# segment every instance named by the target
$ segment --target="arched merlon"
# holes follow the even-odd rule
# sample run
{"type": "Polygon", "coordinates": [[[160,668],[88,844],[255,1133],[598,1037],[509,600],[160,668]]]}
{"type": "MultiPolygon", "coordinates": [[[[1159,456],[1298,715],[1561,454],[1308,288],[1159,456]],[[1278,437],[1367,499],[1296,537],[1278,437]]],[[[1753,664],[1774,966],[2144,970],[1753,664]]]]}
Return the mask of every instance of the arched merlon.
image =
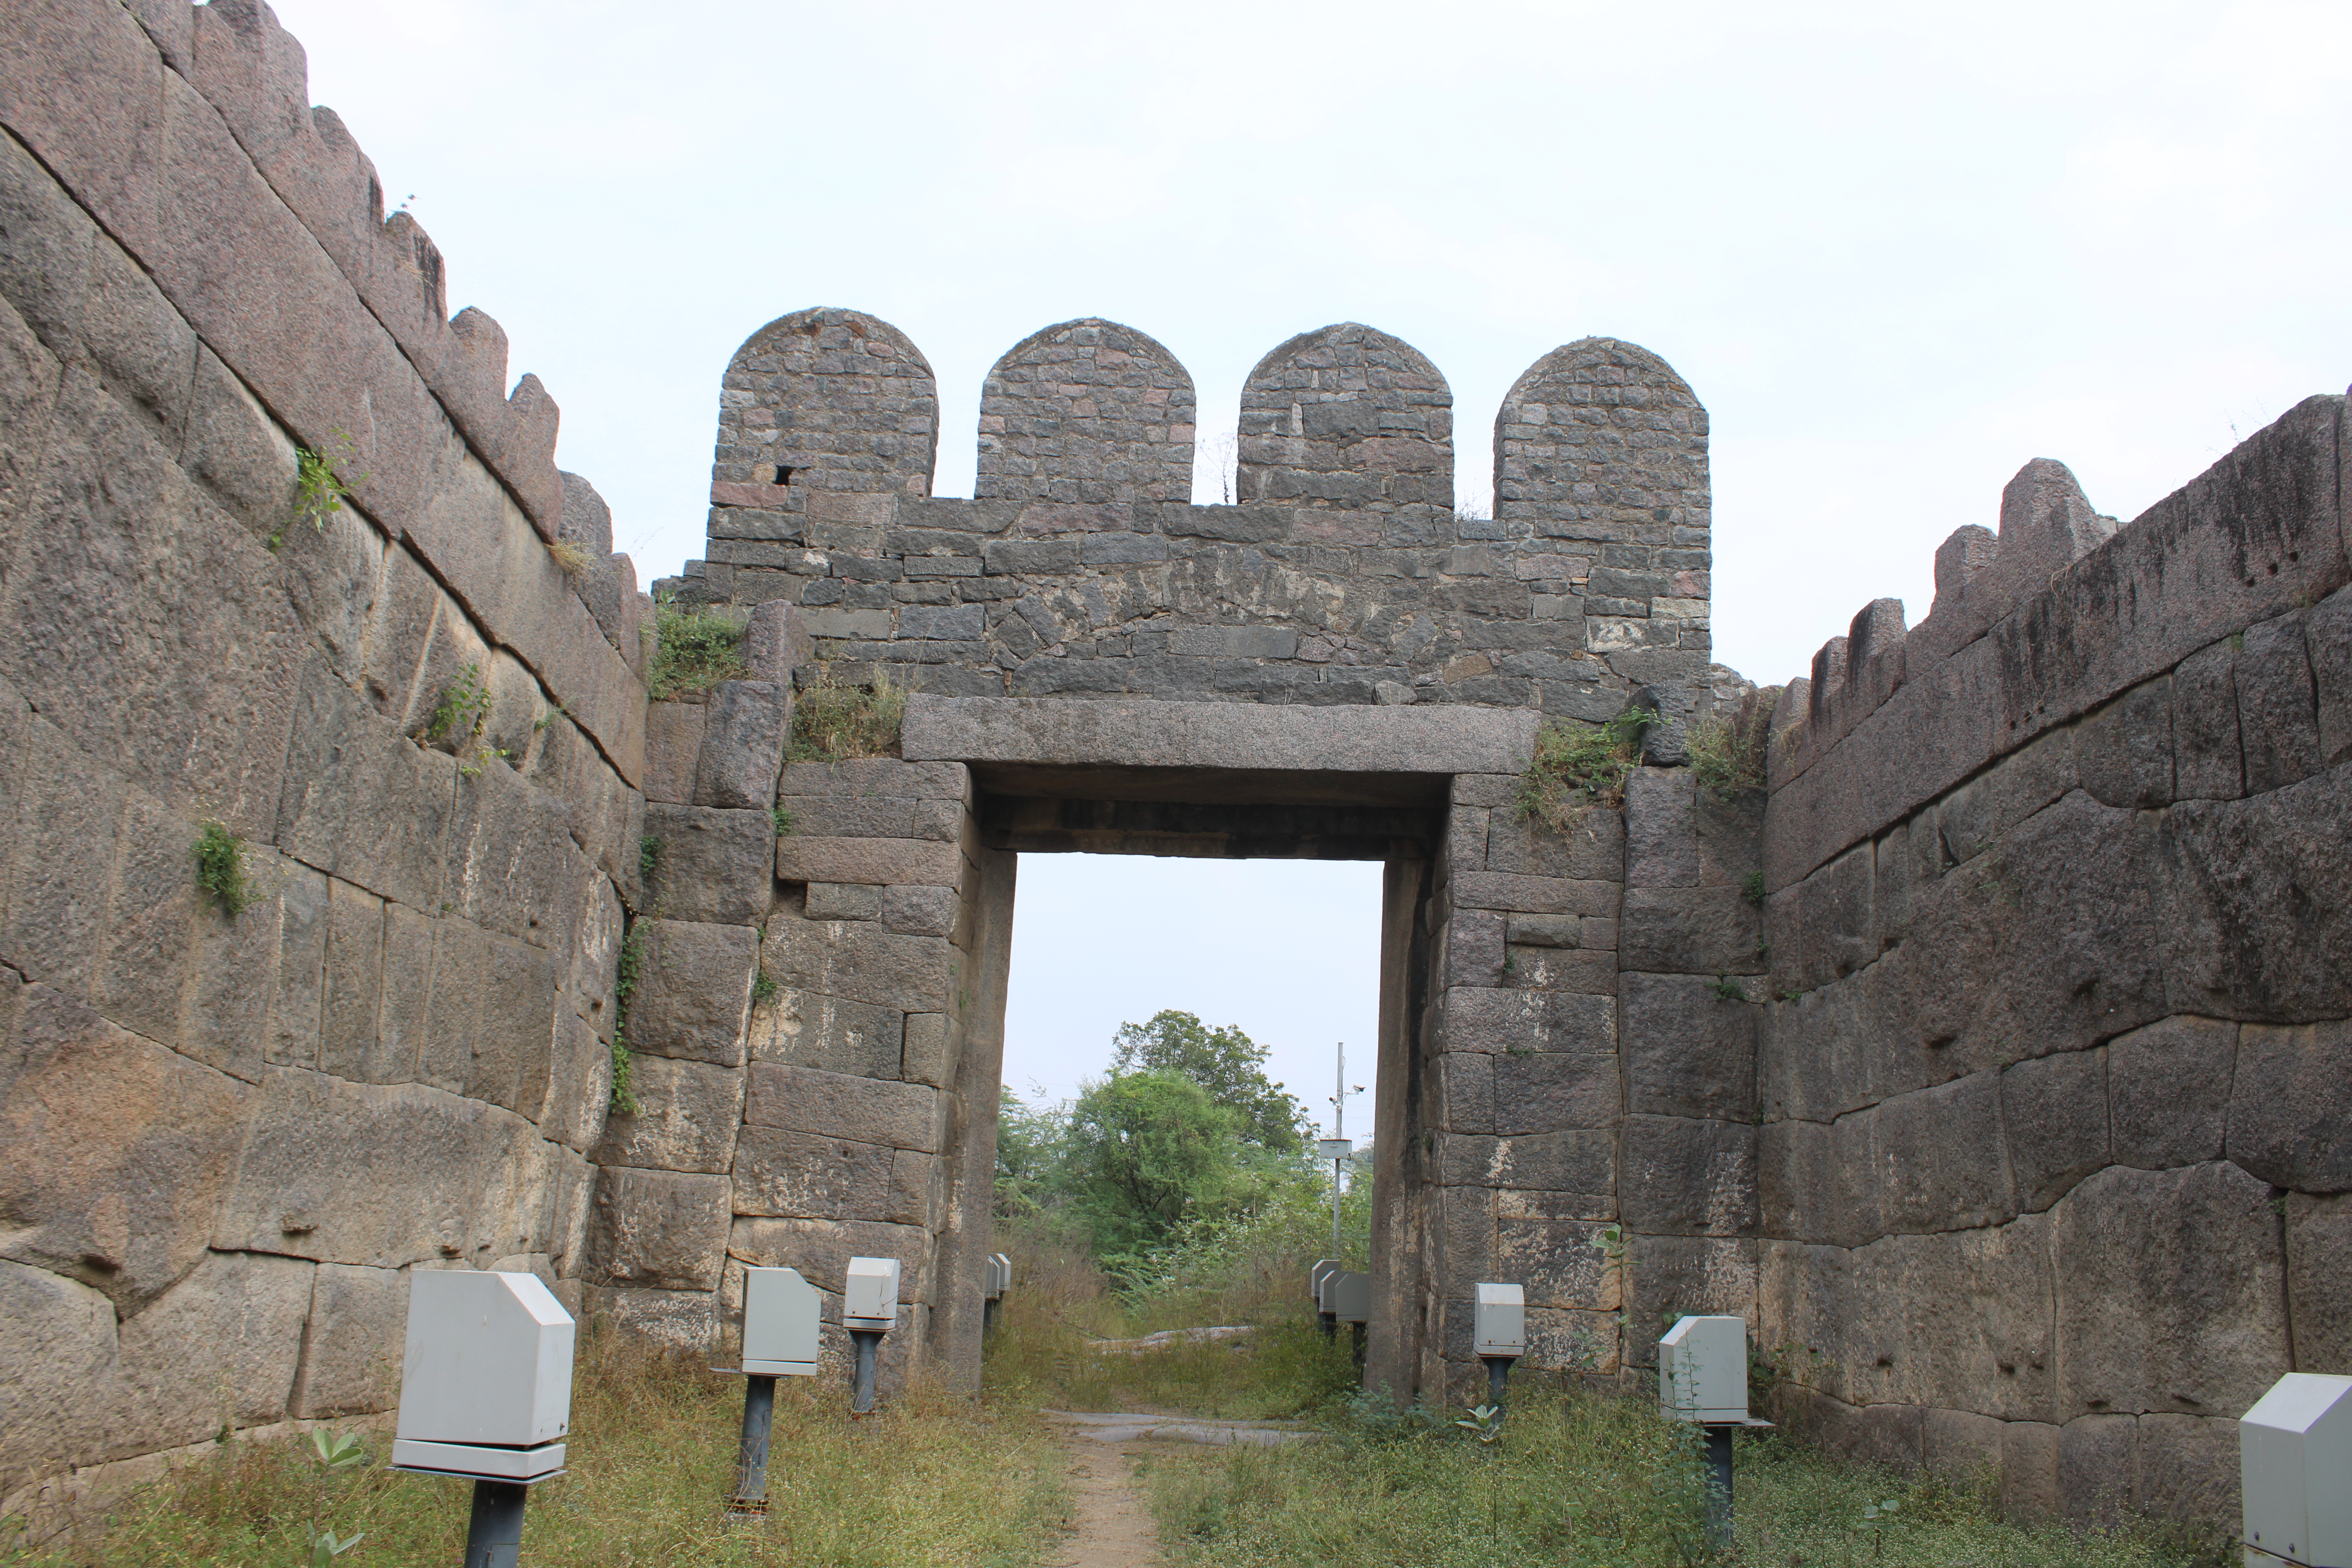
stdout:
{"type": "MultiPolygon", "coordinates": [[[[1937,601],[1929,617],[1897,641],[1878,604],[1868,609],[1874,650],[1866,663],[1853,657],[1858,628],[1816,657],[1813,682],[1793,682],[1776,713],[1769,767],[1774,801],[1765,846],[1768,885],[1781,889],[2040,735],[2261,623],[2308,611],[2324,631],[2344,612],[2322,602],[2352,581],[2344,505],[2343,396],[2311,397],[2120,530],[2092,509],[2063,466],[2042,458],[2028,464],[2004,490],[1999,540],[1976,528],[1958,530],[1937,553],[1937,601]]],[[[2347,739],[2328,730],[2327,712],[2347,701],[2348,654],[2315,633],[2305,658],[2319,708],[2324,759],[2336,759],[2347,739]]]]}
{"type": "Polygon", "coordinates": [[[1008,352],[991,370],[981,395],[976,491],[977,499],[1025,499],[1079,504],[1188,501],[1191,494],[1196,402],[1192,378],[1170,351],[1143,332],[1096,318],[1085,318],[1042,329],[1008,352]]]}
{"type": "Polygon", "coordinates": [[[1444,376],[1425,356],[1402,341],[1360,323],[1342,322],[1292,338],[1266,355],[1252,371],[1241,394],[1238,499],[1307,507],[1386,511],[1418,506],[1453,510],[1452,395],[1444,376]]]}
{"type": "MultiPolygon", "coordinates": [[[[712,506],[798,513],[811,490],[927,497],[931,488],[939,421],[935,378],[924,356],[898,329],[860,311],[819,307],[781,317],[752,334],[731,358],[724,378],[712,473],[712,506]]],[[[758,537],[721,531],[714,515],[712,537],[758,537]]]]}

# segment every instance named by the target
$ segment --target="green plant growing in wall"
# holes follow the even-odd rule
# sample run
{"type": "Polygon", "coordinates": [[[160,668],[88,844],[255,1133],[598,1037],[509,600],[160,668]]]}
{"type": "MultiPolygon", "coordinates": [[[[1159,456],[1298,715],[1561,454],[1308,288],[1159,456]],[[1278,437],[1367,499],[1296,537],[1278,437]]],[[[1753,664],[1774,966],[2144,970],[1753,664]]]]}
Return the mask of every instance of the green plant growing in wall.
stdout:
{"type": "Polygon", "coordinates": [[[794,827],[793,816],[790,810],[779,805],[771,810],[775,833],[778,837],[791,836],[794,827]]]}
{"type": "Polygon", "coordinates": [[[1656,717],[1651,710],[1632,709],[1595,726],[1567,721],[1550,721],[1538,731],[1534,756],[1521,776],[1517,800],[1519,813],[1556,830],[1565,830],[1585,808],[1594,805],[1615,805],[1622,802],[1624,784],[1639,759],[1642,737],[1656,717]]]}
{"type": "Polygon", "coordinates": [[[193,849],[198,886],[232,920],[253,901],[255,892],[252,879],[244,860],[245,843],[218,821],[204,822],[193,849]]]}
{"type": "Polygon", "coordinates": [[[356,444],[348,432],[339,427],[331,429],[321,451],[297,447],[297,519],[310,522],[317,531],[324,531],[328,517],[341,510],[352,486],[366,482],[367,473],[346,476],[340,470],[356,452],[356,444]]]}
{"type": "Polygon", "coordinates": [[[890,756],[898,750],[908,690],[894,682],[887,669],[876,668],[870,685],[860,687],[839,682],[830,664],[821,665],[817,678],[800,689],[794,705],[791,757],[796,761],[835,762],[890,756]]]}
{"type": "Polygon", "coordinates": [[[642,924],[633,921],[620,949],[615,975],[615,1018],[611,1051],[613,1083],[609,1104],[612,1110],[635,1115],[641,1108],[633,1092],[631,1079],[631,1055],[626,1040],[629,1003],[639,982],[644,958],[644,931],[642,924]]]}
{"type": "Polygon", "coordinates": [[[1723,1001],[1744,1002],[1748,1000],[1745,990],[1741,984],[1726,974],[1718,976],[1713,989],[1717,998],[1723,1001]]]}
{"type": "Polygon", "coordinates": [[[1770,686],[1748,694],[1737,706],[1693,723],[1688,730],[1686,742],[1697,784],[1725,800],[1734,799],[1744,792],[1764,788],[1770,714],[1782,689],[1770,686]]]}
{"type": "Polygon", "coordinates": [[[428,742],[454,741],[457,750],[464,750],[483,731],[493,701],[478,662],[465,665],[457,679],[440,695],[425,731],[428,742]]]}
{"type": "Polygon", "coordinates": [[[649,695],[656,701],[702,692],[725,680],[740,679],[749,674],[749,667],[740,649],[746,627],[715,610],[680,605],[671,595],[656,602],[654,630],[655,645],[648,674],[649,695]]]}
{"type": "Polygon", "coordinates": [[[780,983],[768,973],[762,965],[756,973],[751,989],[751,1002],[755,1007],[763,1005],[772,1001],[782,992],[780,983]]]}
{"type": "Polygon", "coordinates": [[[1747,902],[1752,907],[1761,909],[1766,898],[1766,883],[1764,874],[1759,868],[1745,874],[1741,882],[1742,894],[1747,902]]]}
{"type": "Polygon", "coordinates": [[[650,882],[657,870],[664,842],[656,836],[641,837],[639,849],[639,867],[641,881],[650,882]]]}

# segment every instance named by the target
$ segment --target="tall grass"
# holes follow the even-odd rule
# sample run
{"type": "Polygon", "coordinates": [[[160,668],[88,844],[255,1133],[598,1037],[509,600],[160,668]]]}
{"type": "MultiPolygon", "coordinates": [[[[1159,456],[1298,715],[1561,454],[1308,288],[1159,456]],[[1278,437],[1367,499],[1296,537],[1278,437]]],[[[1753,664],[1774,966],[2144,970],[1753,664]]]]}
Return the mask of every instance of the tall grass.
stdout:
{"type": "MultiPolygon", "coordinates": [[[[1119,1289],[1087,1252],[1083,1236],[1052,1212],[998,1221],[997,1246],[1013,1258],[1015,1286],[983,1357],[985,1384],[999,1398],[1071,1409],[1130,1411],[1245,1419],[1289,1417],[1318,1408],[1353,1384],[1355,1374],[1348,1339],[1324,1340],[1304,1293],[1308,1265],[1331,1252],[1328,1199],[1307,1190],[1285,1194],[1255,1215],[1186,1226],[1148,1274],[1119,1289]],[[1250,1335],[1136,1352],[1102,1348],[1100,1342],[1129,1340],[1164,1330],[1213,1325],[1251,1327],[1250,1335]]],[[[1368,1245],[1369,1182],[1342,1202],[1351,1266],[1358,1267],[1368,1245]]]]}
{"type": "MultiPolygon", "coordinates": [[[[1335,1425],[1331,1442],[1282,1449],[1229,1448],[1197,1457],[1154,1458],[1146,1472],[1153,1507],[1174,1561],[1190,1568],[1495,1568],[1537,1563],[1566,1568],[1641,1568],[1720,1561],[1705,1550],[1700,1531],[1701,1484],[1695,1430],[1662,1422],[1647,1401],[1533,1388],[1516,1394],[1501,1441],[1489,1450],[1445,1425],[1335,1425]]],[[[1737,1563],[1827,1568],[2152,1568],[2216,1561],[2144,1529],[2077,1535],[2061,1524],[2029,1530],[2000,1522],[1987,1490],[1934,1479],[1906,1479],[1823,1458],[1782,1438],[1741,1439],[1736,1465],[1737,1563]],[[1900,1504],[1881,1533],[1862,1511],[1890,1498],[1900,1504]]]]}
{"type": "MultiPolygon", "coordinates": [[[[899,1568],[934,1563],[1014,1568],[1040,1561],[1066,1515],[1065,1458],[1033,1409],[982,1405],[916,1386],[866,1422],[847,1419],[846,1391],[830,1378],[779,1380],[772,1443],[768,1517],[762,1526],[729,1531],[721,1514],[732,1484],[744,1380],[711,1373],[696,1362],[617,1347],[588,1347],[575,1382],[568,1475],[532,1488],[524,1527],[524,1560],[541,1568],[689,1568],[701,1564],[899,1568]]],[[[387,1470],[383,1441],[371,1441],[371,1463],[344,1476],[327,1476],[298,1443],[246,1443],[121,1500],[102,1532],[84,1531],[85,1541],[27,1551],[20,1560],[45,1568],[149,1568],[155,1564],[284,1568],[310,1560],[305,1525],[364,1538],[339,1564],[442,1566],[461,1557],[470,1483],[387,1470]]]]}

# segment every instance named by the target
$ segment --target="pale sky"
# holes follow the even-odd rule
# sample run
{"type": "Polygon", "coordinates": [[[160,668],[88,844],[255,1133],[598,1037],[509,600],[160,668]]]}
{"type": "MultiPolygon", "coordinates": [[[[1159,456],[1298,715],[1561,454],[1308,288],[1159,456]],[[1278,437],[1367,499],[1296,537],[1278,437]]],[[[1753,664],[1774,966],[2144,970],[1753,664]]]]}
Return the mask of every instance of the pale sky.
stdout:
{"type": "MultiPolygon", "coordinates": [[[[1398,334],[1431,356],[1454,388],[1461,496],[1486,497],[1493,412],[1518,373],[1560,342],[1604,332],[1664,354],[1713,414],[1717,658],[1762,683],[1787,680],[1871,598],[1892,594],[1926,616],[1935,545],[1960,523],[1994,524],[2000,484],[2037,455],[2069,462],[2096,506],[2128,520],[2298,400],[2352,380],[2352,5],[2319,4],[1554,4],[831,5],[586,0],[285,0],[278,13],[310,49],[312,100],[334,107],[447,258],[451,306],[486,309],[563,408],[559,462],[597,484],[646,582],[700,553],[719,376],[734,348],[764,321],[814,304],[862,308],[905,330],[938,374],[943,416],[936,492],[969,495],[979,384],[996,356],[1041,325],[1091,313],[1128,322],[1169,344],[1196,379],[1205,427],[1229,419],[1249,366],[1294,332],[1351,318],[1398,334]]],[[[1216,1017],[1261,1035],[1284,1002],[1270,981],[1216,1017]]],[[[1128,1016],[1181,1005],[1181,985],[1139,979],[1128,1016]]],[[[1139,862],[1097,886],[1097,900],[1141,886],[1139,862]]],[[[1174,944],[1171,976],[1203,973],[1174,944]]]]}

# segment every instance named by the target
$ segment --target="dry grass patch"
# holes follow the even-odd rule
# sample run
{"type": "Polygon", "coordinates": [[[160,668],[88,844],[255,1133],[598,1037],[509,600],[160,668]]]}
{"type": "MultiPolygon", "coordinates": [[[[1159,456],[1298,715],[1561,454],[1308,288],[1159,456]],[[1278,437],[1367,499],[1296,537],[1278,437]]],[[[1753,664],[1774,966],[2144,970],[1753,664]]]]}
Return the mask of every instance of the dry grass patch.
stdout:
{"type": "Polygon", "coordinates": [[[827,762],[895,756],[898,752],[908,689],[894,683],[887,670],[877,668],[868,687],[838,683],[829,664],[820,666],[817,678],[796,693],[793,720],[792,761],[827,762]]]}
{"type": "MultiPolygon", "coordinates": [[[[692,1565],[863,1568],[1023,1568],[1047,1556],[1067,1515],[1064,1454],[1033,1411],[915,1389],[856,1425],[846,1417],[846,1392],[835,1378],[780,1379],[772,1437],[769,1516],[763,1526],[729,1531],[721,1518],[733,1477],[744,1380],[710,1373],[698,1361],[611,1348],[585,1350],[575,1384],[568,1475],[532,1488],[524,1531],[523,1561],[541,1568],[688,1568],[692,1565]]],[[[205,1568],[280,1568],[312,1561],[308,1527],[362,1538],[337,1564],[438,1567],[460,1559],[471,1483],[384,1469],[388,1440],[370,1438],[368,1464],[331,1475],[301,1443],[247,1443],[122,1500],[100,1539],[9,1556],[0,1535],[0,1559],[48,1568],[145,1568],[161,1563],[205,1568]]]]}
{"type": "Polygon", "coordinates": [[[656,644],[649,669],[649,693],[654,701],[705,692],[721,681],[747,678],[750,669],[740,647],[747,627],[717,610],[679,605],[673,599],[657,603],[654,632],[656,644]]]}

